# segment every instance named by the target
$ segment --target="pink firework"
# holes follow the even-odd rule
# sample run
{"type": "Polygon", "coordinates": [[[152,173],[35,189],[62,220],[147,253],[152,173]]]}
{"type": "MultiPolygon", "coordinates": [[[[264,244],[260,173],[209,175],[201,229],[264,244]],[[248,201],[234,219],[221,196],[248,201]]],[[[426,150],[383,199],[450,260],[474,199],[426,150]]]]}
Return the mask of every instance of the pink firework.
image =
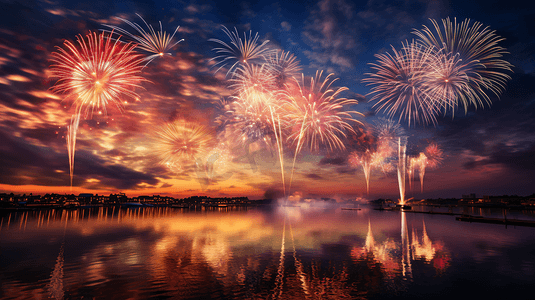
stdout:
{"type": "Polygon", "coordinates": [[[337,78],[333,78],[333,74],[328,75],[322,80],[322,71],[317,71],[315,77],[306,80],[303,74],[300,82],[297,82],[296,89],[288,93],[289,97],[287,113],[287,117],[290,122],[289,126],[293,128],[292,132],[287,139],[296,145],[296,152],[299,152],[302,146],[308,142],[311,150],[317,150],[321,144],[332,150],[337,149],[346,149],[341,137],[346,137],[345,131],[354,131],[352,123],[363,124],[355,119],[352,114],[363,115],[357,111],[347,110],[343,108],[359,103],[354,99],[348,99],[340,96],[340,94],[349,89],[346,87],[341,87],[335,88],[331,86],[336,82],[337,78]]]}
{"type": "Polygon", "coordinates": [[[100,34],[89,32],[85,40],[82,35],[78,35],[78,47],[69,41],[64,42],[65,49],[57,46],[58,51],[52,53],[51,77],[57,78],[56,84],[52,87],[52,91],[66,95],[64,100],[71,100],[75,108],[75,112],[68,127],[69,132],[67,138],[70,170],[71,188],[73,179],[75,146],[76,142],[76,136],[81,114],[85,111],[85,116],[93,114],[94,110],[106,114],[106,108],[111,102],[121,110],[124,97],[131,98],[139,97],[134,91],[144,79],[139,74],[142,68],[142,59],[140,55],[134,52],[135,45],[129,43],[125,44],[118,40],[112,41],[111,37],[112,33],[107,36],[104,32],[100,34]]]}
{"type": "Polygon", "coordinates": [[[453,112],[457,106],[462,105],[466,111],[471,104],[476,107],[491,103],[490,97],[486,93],[490,92],[498,96],[502,93],[510,77],[507,73],[512,71],[512,65],[501,58],[507,53],[506,49],[497,44],[505,39],[497,35],[488,27],[483,28],[482,24],[478,22],[471,23],[469,18],[458,24],[456,18],[452,22],[448,18],[442,20],[442,28],[436,20],[431,20],[433,27],[423,26],[422,31],[416,29],[413,33],[419,37],[418,43],[425,47],[437,49],[442,57],[436,62],[431,64],[433,71],[429,74],[431,79],[429,83],[433,99],[446,102],[442,106],[446,112],[449,108],[453,112]]]}
{"type": "Polygon", "coordinates": [[[351,152],[348,158],[348,163],[353,167],[362,166],[365,177],[367,190],[367,194],[369,194],[369,185],[371,172],[372,168],[377,166],[382,163],[382,159],[379,153],[370,151],[371,150],[366,150],[363,154],[355,151],[351,152]]]}
{"type": "Polygon", "coordinates": [[[442,162],[443,158],[443,152],[436,143],[433,143],[428,146],[427,146],[425,150],[425,154],[427,158],[427,166],[431,168],[435,168],[439,166],[442,162]]]}
{"type": "Polygon", "coordinates": [[[362,81],[372,86],[370,94],[373,95],[370,100],[377,101],[374,105],[377,111],[384,111],[391,119],[397,116],[399,120],[404,119],[408,121],[409,126],[413,123],[436,123],[436,115],[439,110],[434,100],[428,93],[425,84],[425,77],[428,72],[428,65],[431,58],[432,60],[432,48],[424,47],[414,42],[403,44],[400,52],[392,47],[393,55],[389,53],[375,55],[378,59],[377,63],[370,64],[375,73],[369,73],[365,75],[369,76],[362,81]]]}

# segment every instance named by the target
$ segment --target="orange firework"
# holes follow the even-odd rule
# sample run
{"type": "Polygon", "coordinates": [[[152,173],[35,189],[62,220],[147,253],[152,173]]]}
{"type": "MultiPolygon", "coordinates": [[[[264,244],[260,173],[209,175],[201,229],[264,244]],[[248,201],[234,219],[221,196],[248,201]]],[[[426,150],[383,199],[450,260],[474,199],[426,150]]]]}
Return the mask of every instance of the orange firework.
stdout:
{"type": "Polygon", "coordinates": [[[435,31],[424,25],[422,30],[412,31],[420,38],[419,43],[426,47],[432,47],[442,52],[443,58],[436,63],[433,71],[428,75],[432,80],[429,84],[433,92],[432,96],[438,101],[445,101],[445,110],[451,108],[452,112],[459,105],[463,105],[466,113],[468,105],[481,106],[485,103],[490,104],[490,99],[486,92],[490,91],[498,97],[505,88],[505,84],[511,77],[504,72],[512,72],[512,65],[501,58],[507,53],[505,49],[497,44],[504,39],[497,35],[487,27],[483,28],[482,24],[478,22],[471,23],[469,18],[458,24],[456,18],[452,23],[449,18],[442,20],[443,29],[440,27],[437,21],[431,19],[435,31]]]}
{"type": "Polygon", "coordinates": [[[144,79],[139,74],[142,68],[142,57],[134,51],[135,45],[130,43],[122,43],[117,38],[114,42],[111,38],[112,32],[108,35],[103,32],[98,35],[94,32],[89,32],[85,40],[80,34],[77,38],[79,47],[69,41],[64,42],[65,49],[57,47],[58,51],[52,53],[51,77],[59,78],[52,90],[66,95],[65,100],[72,100],[78,114],[85,110],[86,117],[89,112],[93,113],[95,109],[106,113],[106,108],[111,102],[121,110],[124,97],[135,98],[139,97],[134,91],[144,79]]]}
{"type": "Polygon", "coordinates": [[[260,65],[250,64],[237,67],[234,73],[234,77],[228,81],[231,83],[229,87],[234,90],[237,95],[244,100],[258,102],[265,102],[269,99],[274,99],[267,94],[274,94],[276,91],[274,86],[275,76],[271,73],[268,70],[264,64],[260,65]]]}
{"type": "Polygon", "coordinates": [[[168,167],[180,167],[184,165],[189,165],[194,163],[196,159],[204,157],[212,147],[215,139],[213,133],[205,127],[201,125],[183,120],[178,120],[161,126],[156,132],[157,145],[154,152],[160,157],[160,163],[168,167]]]}
{"type": "Polygon", "coordinates": [[[378,111],[384,110],[391,119],[399,113],[399,120],[403,119],[407,119],[409,124],[417,122],[428,123],[436,123],[436,114],[439,110],[432,98],[428,95],[424,80],[427,75],[429,62],[432,58],[432,48],[427,48],[419,45],[414,42],[410,43],[402,44],[402,50],[398,51],[392,46],[393,56],[390,53],[374,55],[378,58],[378,63],[372,63],[371,67],[376,73],[368,73],[368,78],[363,79],[363,82],[373,85],[369,94],[373,94],[370,100],[378,102],[374,104],[378,111]]]}

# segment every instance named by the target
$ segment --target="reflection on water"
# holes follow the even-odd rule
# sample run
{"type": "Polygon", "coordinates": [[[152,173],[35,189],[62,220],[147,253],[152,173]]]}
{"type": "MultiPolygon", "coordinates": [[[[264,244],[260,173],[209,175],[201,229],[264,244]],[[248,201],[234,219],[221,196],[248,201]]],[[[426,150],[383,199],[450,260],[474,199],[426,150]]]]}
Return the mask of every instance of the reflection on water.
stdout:
{"type": "MultiPolygon", "coordinates": [[[[534,274],[535,259],[530,249],[534,246],[534,228],[506,228],[490,224],[471,224],[456,222],[452,216],[381,212],[365,208],[360,211],[342,211],[339,207],[306,205],[301,207],[283,207],[266,210],[232,207],[190,210],[161,207],[132,208],[104,207],[87,209],[4,212],[0,215],[0,299],[30,298],[77,299],[81,298],[118,299],[176,298],[181,299],[376,299],[393,297],[409,299],[419,295],[429,295],[441,299],[451,298],[456,292],[447,290],[461,278],[480,277],[490,284],[508,282],[520,290],[531,285],[522,274],[534,274]]],[[[486,293],[484,286],[475,286],[474,296],[486,293]]],[[[459,280],[472,286],[476,281],[459,280]]]]}

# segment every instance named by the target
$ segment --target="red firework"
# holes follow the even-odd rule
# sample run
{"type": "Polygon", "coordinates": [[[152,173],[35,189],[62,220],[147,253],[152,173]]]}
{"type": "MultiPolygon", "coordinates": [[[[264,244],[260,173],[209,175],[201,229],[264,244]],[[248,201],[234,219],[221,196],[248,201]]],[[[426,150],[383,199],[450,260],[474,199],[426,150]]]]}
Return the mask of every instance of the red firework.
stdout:
{"type": "Polygon", "coordinates": [[[114,103],[121,111],[124,97],[137,98],[138,96],[134,91],[144,79],[139,74],[143,66],[143,57],[134,51],[136,44],[120,42],[118,37],[114,41],[111,37],[113,32],[107,34],[103,31],[100,35],[95,32],[89,32],[85,38],[81,35],[77,36],[78,46],[68,41],[64,42],[65,49],[57,46],[57,52],[52,53],[51,77],[58,79],[52,90],[66,95],[64,100],[71,100],[76,109],[76,114],[85,111],[86,116],[91,111],[91,115],[95,110],[106,112],[106,108],[109,103],[114,103]]]}

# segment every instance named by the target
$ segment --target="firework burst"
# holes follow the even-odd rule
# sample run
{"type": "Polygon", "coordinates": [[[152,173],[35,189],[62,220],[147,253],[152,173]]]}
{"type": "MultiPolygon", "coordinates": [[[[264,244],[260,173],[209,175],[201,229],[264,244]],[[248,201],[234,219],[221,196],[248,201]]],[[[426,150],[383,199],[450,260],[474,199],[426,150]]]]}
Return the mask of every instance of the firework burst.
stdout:
{"type": "Polygon", "coordinates": [[[51,77],[58,79],[52,90],[65,95],[65,100],[72,100],[75,112],[68,127],[67,142],[69,159],[70,179],[72,189],[76,136],[81,115],[83,112],[85,116],[92,115],[95,110],[106,115],[108,103],[112,103],[122,111],[123,97],[135,98],[139,97],[134,91],[144,79],[139,74],[142,68],[142,58],[133,51],[135,45],[129,43],[125,44],[111,38],[112,32],[107,36],[104,32],[99,35],[89,32],[85,40],[80,34],[77,38],[79,48],[68,40],[64,42],[65,49],[57,47],[58,51],[52,53],[51,77]]]}
{"type": "Polygon", "coordinates": [[[366,150],[363,154],[355,151],[351,152],[348,158],[349,164],[354,167],[362,166],[365,177],[367,190],[367,194],[369,194],[369,185],[371,172],[372,168],[378,166],[381,162],[381,158],[379,153],[370,151],[371,150],[366,150]]]}
{"type": "Polygon", "coordinates": [[[144,79],[139,74],[142,68],[142,57],[134,51],[135,45],[128,43],[124,44],[117,39],[113,42],[110,34],[102,33],[98,35],[90,32],[84,39],[80,34],[77,38],[79,48],[69,41],[64,42],[65,49],[57,47],[58,51],[52,53],[51,77],[59,78],[51,90],[65,95],[65,100],[72,100],[78,114],[84,111],[86,118],[89,112],[92,116],[94,110],[106,112],[107,105],[112,103],[122,111],[123,98],[139,98],[134,91],[144,79]]]}
{"type": "Polygon", "coordinates": [[[264,41],[260,44],[258,42],[258,32],[252,37],[252,31],[249,31],[248,37],[245,32],[242,40],[236,28],[234,32],[229,31],[224,25],[222,29],[230,39],[230,44],[218,39],[210,39],[208,40],[222,45],[213,49],[217,54],[217,56],[210,60],[216,61],[214,67],[217,67],[216,73],[222,68],[232,63],[229,68],[226,74],[227,78],[232,73],[233,73],[238,66],[265,60],[265,55],[269,55],[271,50],[265,46],[269,41],[268,40],[264,41]]]}
{"type": "Polygon", "coordinates": [[[479,106],[492,103],[486,92],[490,91],[499,97],[505,88],[506,83],[511,77],[505,72],[512,72],[512,65],[501,58],[507,53],[505,49],[497,44],[505,39],[497,35],[487,27],[483,28],[482,24],[478,22],[471,23],[469,18],[459,24],[455,18],[452,23],[449,18],[442,20],[442,29],[437,21],[431,19],[433,29],[424,25],[422,30],[414,30],[413,33],[419,37],[419,44],[442,51],[444,58],[439,67],[435,67],[434,73],[429,76],[435,80],[430,84],[433,88],[433,96],[437,98],[447,96],[445,100],[448,105],[443,105],[446,109],[450,107],[452,111],[459,105],[463,105],[466,112],[469,105],[479,106]],[[455,79],[462,79],[461,84],[455,79]],[[443,83],[437,84],[441,79],[443,83]]]}
{"type": "Polygon", "coordinates": [[[283,89],[288,82],[293,78],[297,78],[302,68],[299,66],[299,62],[294,55],[284,51],[277,51],[266,57],[267,63],[267,67],[269,71],[274,77],[275,86],[279,89],[283,89]]]}
{"type": "Polygon", "coordinates": [[[340,97],[341,93],[349,89],[346,87],[332,88],[333,83],[337,81],[337,78],[333,78],[333,74],[328,75],[322,80],[322,71],[317,71],[315,77],[311,78],[307,83],[303,74],[301,81],[297,83],[298,90],[289,92],[287,114],[286,116],[289,121],[289,127],[292,127],[292,132],[287,139],[296,145],[296,152],[299,152],[301,148],[305,143],[309,144],[311,150],[318,150],[320,145],[327,145],[331,150],[338,149],[345,149],[345,146],[341,138],[346,136],[345,130],[354,132],[351,122],[362,124],[362,123],[354,119],[353,114],[363,115],[356,111],[347,111],[343,109],[347,106],[358,104],[357,100],[340,97]]]}
{"type": "Polygon", "coordinates": [[[128,32],[128,31],[117,26],[103,24],[105,26],[123,34],[133,39],[138,44],[137,47],[142,50],[151,54],[144,59],[148,61],[145,66],[149,64],[153,60],[158,57],[161,57],[165,55],[172,55],[168,51],[184,40],[182,39],[175,41],[174,37],[180,26],[177,26],[172,35],[163,30],[161,20],[159,23],[161,30],[157,31],[150,25],[138,14],[136,14],[143,22],[146,26],[147,30],[138,24],[122,18],[116,17],[120,20],[134,28],[138,35],[128,32]]]}
{"type": "Polygon", "coordinates": [[[377,63],[372,63],[371,68],[376,72],[365,74],[369,76],[362,81],[372,86],[370,94],[372,94],[371,101],[377,101],[374,105],[377,111],[385,111],[390,119],[399,114],[399,120],[406,119],[409,125],[416,122],[425,124],[430,123],[436,124],[436,114],[439,111],[434,100],[430,97],[424,84],[424,79],[428,72],[428,66],[429,62],[432,58],[432,48],[421,46],[414,42],[410,43],[402,43],[402,49],[399,51],[392,47],[393,55],[389,53],[375,55],[378,59],[377,63]]]}
{"type": "Polygon", "coordinates": [[[252,102],[263,103],[267,105],[273,105],[265,100],[273,100],[272,94],[277,93],[277,89],[274,87],[275,77],[273,73],[269,72],[265,64],[260,65],[250,64],[242,65],[236,68],[233,78],[229,80],[230,84],[229,88],[231,88],[243,101],[252,102]]]}
{"type": "Polygon", "coordinates": [[[427,165],[431,168],[435,168],[439,166],[442,162],[443,158],[443,152],[436,143],[431,143],[430,145],[425,148],[425,154],[427,158],[427,165]]]}
{"type": "Polygon", "coordinates": [[[155,152],[160,158],[160,164],[170,167],[178,167],[192,164],[197,158],[201,158],[206,155],[213,145],[214,139],[213,133],[208,129],[205,126],[183,120],[176,120],[176,121],[168,123],[160,127],[156,132],[156,145],[155,152]]]}
{"type": "Polygon", "coordinates": [[[260,141],[270,147],[274,131],[273,131],[272,122],[269,107],[260,102],[255,99],[251,100],[246,98],[239,98],[227,105],[225,114],[221,117],[227,125],[229,129],[233,140],[243,143],[248,145],[255,142],[260,141]]]}

